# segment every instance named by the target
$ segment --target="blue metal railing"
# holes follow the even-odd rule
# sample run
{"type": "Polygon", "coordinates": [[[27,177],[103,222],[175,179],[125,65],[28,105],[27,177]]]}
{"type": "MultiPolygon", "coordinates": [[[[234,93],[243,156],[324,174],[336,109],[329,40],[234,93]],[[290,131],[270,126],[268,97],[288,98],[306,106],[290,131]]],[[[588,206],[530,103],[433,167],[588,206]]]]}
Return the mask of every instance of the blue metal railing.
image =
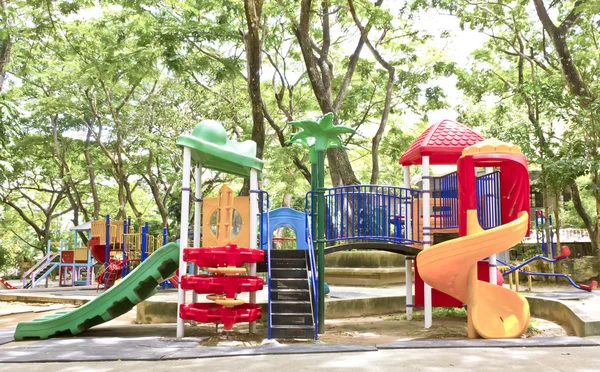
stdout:
{"type": "Polygon", "coordinates": [[[492,173],[487,174],[477,177],[476,182],[477,207],[478,221],[483,229],[489,229],[501,225],[501,211],[500,188],[500,172],[497,171],[492,173]]]}
{"type": "MultiPolygon", "coordinates": [[[[419,206],[420,190],[391,186],[365,185],[353,185],[330,188],[325,191],[325,242],[335,242],[349,240],[374,240],[398,243],[412,243],[418,241],[418,225],[416,231],[412,221],[407,221],[407,211],[412,211],[415,201],[419,206]]],[[[311,215],[314,213],[312,192],[309,192],[306,197],[307,213],[311,215]]]]}
{"type": "Polygon", "coordinates": [[[268,324],[268,333],[267,338],[271,339],[272,311],[271,296],[271,257],[272,237],[268,235],[270,230],[269,223],[269,212],[270,208],[269,203],[269,196],[267,192],[262,190],[258,190],[259,217],[259,222],[260,226],[259,231],[259,248],[266,247],[267,259],[267,273],[268,315],[267,320],[268,324]]]}
{"type": "MultiPolygon", "coordinates": [[[[306,236],[308,248],[311,282],[310,284],[312,289],[311,294],[313,298],[312,304],[314,336],[314,340],[318,340],[318,315],[319,317],[318,308],[319,302],[318,298],[317,273],[315,255],[312,236],[311,220],[308,207],[309,205],[308,201],[309,197],[312,199],[312,192],[306,193],[306,208],[305,212],[306,224],[306,236]]],[[[320,279],[324,281],[324,278],[320,279]]]]}
{"type": "Polygon", "coordinates": [[[458,184],[457,173],[454,172],[440,177],[433,177],[431,180],[431,195],[433,212],[431,215],[433,218],[433,222],[430,226],[434,229],[458,228],[458,184]]]}

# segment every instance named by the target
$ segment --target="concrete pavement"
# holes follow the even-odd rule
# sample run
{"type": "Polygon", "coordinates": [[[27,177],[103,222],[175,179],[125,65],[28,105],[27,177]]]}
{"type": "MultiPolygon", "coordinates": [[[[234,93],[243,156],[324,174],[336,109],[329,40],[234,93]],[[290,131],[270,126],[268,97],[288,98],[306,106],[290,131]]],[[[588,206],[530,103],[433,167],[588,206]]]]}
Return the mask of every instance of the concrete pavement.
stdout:
{"type": "Polygon", "coordinates": [[[0,364],[0,372],[7,371],[22,370],[34,372],[60,371],[64,372],[77,371],[144,371],[187,371],[191,370],[212,371],[276,372],[299,371],[399,371],[403,370],[415,372],[479,371],[576,372],[590,372],[600,370],[600,347],[584,347],[576,348],[566,347],[564,348],[514,348],[506,349],[498,348],[385,350],[368,352],[324,354],[292,355],[263,355],[247,357],[231,357],[144,362],[140,361],[122,361],[87,363],[0,364]]]}

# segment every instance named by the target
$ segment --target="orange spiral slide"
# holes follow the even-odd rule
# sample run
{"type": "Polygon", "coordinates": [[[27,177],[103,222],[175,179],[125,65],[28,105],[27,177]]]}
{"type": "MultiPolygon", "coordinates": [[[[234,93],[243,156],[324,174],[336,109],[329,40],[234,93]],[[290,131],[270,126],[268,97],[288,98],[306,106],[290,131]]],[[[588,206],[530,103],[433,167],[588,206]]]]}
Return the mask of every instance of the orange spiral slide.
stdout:
{"type": "Polygon", "coordinates": [[[521,212],[515,220],[492,229],[483,230],[479,224],[476,210],[467,210],[467,235],[462,237],[435,245],[419,253],[417,263],[419,272],[425,282],[431,286],[458,299],[467,305],[468,327],[469,338],[480,336],[484,338],[517,338],[525,332],[529,324],[530,316],[529,305],[525,297],[504,287],[477,280],[477,261],[511,248],[522,240],[528,231],[529,221],[528,211],[521,212]]]}

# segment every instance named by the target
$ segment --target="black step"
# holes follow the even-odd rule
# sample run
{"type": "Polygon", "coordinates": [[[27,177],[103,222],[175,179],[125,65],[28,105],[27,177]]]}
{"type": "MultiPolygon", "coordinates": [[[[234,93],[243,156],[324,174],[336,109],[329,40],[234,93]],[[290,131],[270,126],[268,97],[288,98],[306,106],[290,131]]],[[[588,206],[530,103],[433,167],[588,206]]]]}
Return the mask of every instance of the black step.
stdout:
{"type": "Polygon", "coordinates": [[[305,258],[271,258],[271,269],[276,268],[302,268],[306,269],[307,265],[305,258]]]}
{"type": "Polygon", "coordinates": [[[271,305],[271,311],[274,313],[310,313],[312,310],[311,303],[308,301],[298,301],[286,300],[288,301],[280,300],[272,300],[271,305]]]}
{"type": "MultiPolygon", "coordinates": [[[[270,253],[271,260],[276,259],[299,258],[305,258],[307,250],[300,250],[295,249],[291,250],[271,250],[270,253]]],[[[267,256],[267,252],[265,252],[265,256],[267,256]]]]}
{"type": "Polygon", "coordinates": [[[305,278],[271,278],[271,289],[309,289],[309,281],[305,278]]]}
{"type": "Polygon", "coordinates": [[[308,278],[307,270],[304,268],[271,268],[271,278],[296,278],[303,279],[307,280],[308,278]]]}
{"type": "Polygon", "coordinates": [[[282,325],[278,326],[271,326],[271,337],[275,338],[298,339],[314,339],[314,328],[311,326],[300,325],[290,326],[285,326],[282,325]]]}
{"type": "Polygon", "coordinates": [[[277,301],[310,301],[310,293],[308,289],[271,289],[271,299],[277,301]]]}
{"type": "Polygon", "coordinates": [[[313,326],[313,318],[311,313],[272,313],[272,325],[308,325],[313,326]]]}

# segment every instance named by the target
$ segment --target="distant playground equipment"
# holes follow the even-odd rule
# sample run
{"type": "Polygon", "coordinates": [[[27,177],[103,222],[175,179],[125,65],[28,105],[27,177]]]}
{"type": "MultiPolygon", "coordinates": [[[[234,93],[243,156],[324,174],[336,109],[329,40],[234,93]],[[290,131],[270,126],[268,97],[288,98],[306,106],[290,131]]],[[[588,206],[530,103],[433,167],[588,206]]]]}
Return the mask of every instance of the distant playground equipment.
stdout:
{"type": "Polygon", "coordinates": [[[550,263],[554,263],[562,261],[566,259],[571,255],[571,251],[569,247],[565,245],[561,247],[561,254],[555,257],[554,229],[552,223],[552,215],[546,218],[543,210],[535,210],[536,240],[541,250],[541,254],[536,255],[520,263],[515,265],[508,263],[508,260],[497,260],[502,265],[499,267],[503,275],[509,278],[510,287],[512,290],[514,281],[516,291],[519,292],[519,275],[526,275],[528,278],[528,287],[531,292],[532,288],[532,277],[536,276],[565,278],[574,288],[586,291],[591,291],[597,289],[598,281],[591,281],[590,284],[577,284],[569,275],[561,273],[553,273],[539,272],[531,270],[531,264],[536,261],[541,260],[550,263]],[[549,247],[546,237],[546,226],[548,229],[550,243],[549,247]]]}
{"type": "Polygon", "coordinates": [[[6,279],[1,278],[0,279],[0,289],[9,289],[7,290],[17,289],[5,280],[6,279]]]}
{"type": "Polygon", "coordinates": [[[61,240],[53,243],[50,239],[47,243],[46,255],[41,259],[27,271],[22,276],[23,289],[35,288],[41,281],[45,281],[45,287],[48,287],[49,276],[58,268],[59,286],[72,286],[91,285],[94,275],[94,267],[92,257],[87,247],[81,245],[82,243],[78,238],[78,231],[90,231],[89,223],[72,228],[74,235],[73,243],[61,240]],[[58,247],[58,251],[53,251],[51,247],[58,247]],[[70,277],[70,281],[66,280],[70,277]]]}
{"type": "Polygon", "coordinates": [[[551,263],[554,263],[562,261],[566,259],[570,256],[571,252],[569,246],[561,246],[561,255],[552,258],[548,258],[542,255],[537,255],[517,265],[511,265],[508,263],[498,260],[506,269],[502,272],[504,276],[515,274],[516,291],[518,292],[518,288],[519,274],[526,275],[528,276],[529,286],[529,290],[531,290],[531,276],[555,277],[566,278],[568,281],[574,288],[584,290],[590,292],[598,288],[598,281],[595,280],[591,281],[589,285],[583,284],[578,284],[568,275],[561,273],[547,273],[531,271],[529,264],[535,261],[540,260],[551,263]]]}
{"type": "Polygon", "coordinates": [[[103,284],[104,290],[108,288],[142,262],[160,246],[166,244],[167,238],[165,228],[162,235],[154,236],[149,234],[148,223],[139,223],[142,227],[136,233],[130,218],[123,221],[112,220],[108,214],[104,220],[88,222],[71,229],[74,233],[73,242],[63,240],[56,242],[48,241],[46,255],[22,275],[23,289],[36,288],[40,282],[45,281],[45,287],[48,287],[48,281],[51,274],[58,269],[59,286],[74,286],[93,285],[94,277],[99,286],[103,284]],[[88,234],[88,243],[85,247],[77,235],[80,231],[88,234]],[[102,265],[96,274],[95,262],[102,265]]]}
{"type": "Polygon", "coordinates": [[[104,289],[108,289],[119,279],[125,276],[138,265],[145,260],[158,248],[167,243],[167,229],[163,228],[162,234],[156,236],[149,234],[149,224],[138,220],[138,231],[136,231],[130,218],[123,220],[112,220],[109,214],[103,220],[91,221],[91,237],[88,242],[89,250],[94,259],[102,265],[96,277],[97,286],[103,285],[104,289]]]}
{"type": "Polygon", "coordinates": [[[555,253],[554,230],[552,220],[552,216],[548,216],[547,219],[543,210],[536,210],[535,213],[536,239],[541,248],[542,254],[547,257],[554,257],[555,253]],[[546,237],[546,232],[545,225],[548,224],[548,230],[550,242],[550,248],[548,248],[548,243],[546,237]]]}

